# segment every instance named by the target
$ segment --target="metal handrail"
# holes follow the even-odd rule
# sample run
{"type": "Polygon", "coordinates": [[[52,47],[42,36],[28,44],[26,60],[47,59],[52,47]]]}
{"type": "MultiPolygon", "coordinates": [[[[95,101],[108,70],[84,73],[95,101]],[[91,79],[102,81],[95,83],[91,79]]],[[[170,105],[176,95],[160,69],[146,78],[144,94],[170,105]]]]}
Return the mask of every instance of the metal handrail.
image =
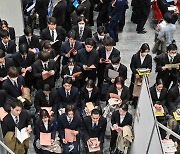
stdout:
{"type": "Polygon", "coordinates": [[[0,140],[0,145],[7,151],[11,154],[16,154],[10,149],[8,148],[10,147],[8,147],[1,141],[0,140]]]}

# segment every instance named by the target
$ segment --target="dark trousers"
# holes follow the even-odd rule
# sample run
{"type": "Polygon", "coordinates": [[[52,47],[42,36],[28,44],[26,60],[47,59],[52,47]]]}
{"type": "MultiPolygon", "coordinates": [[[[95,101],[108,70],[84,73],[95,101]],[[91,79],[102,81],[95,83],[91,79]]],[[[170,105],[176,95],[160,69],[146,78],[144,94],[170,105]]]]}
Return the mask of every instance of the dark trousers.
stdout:
{"type": "Polygon", "coordinates": [[[139,16],[137,20],[137,27],[136,31],[139,32],[143,31],[144,26],[148,18],[148,15],[144,15],[143,13],[139,13],[139,16]]]}
{"type": "Polygon", "coordinates": [[[119,22],[119,30],[122,31],[125,25],[125,19],[126,7],[122,8],[124,9],[122,14],[121,19],[119,22]]]}
{"type": "Polygon", "coordinates": [[[118,21],[110,20],[108,27],[108,31],[110,36],[111,36],[116,43],[118,40],[118,36],[117,29],[118,21]]]}
{"type": "Polygon", "coordinates": [[[70,152],[69,151],[69,145],[72,143],[68,144],[70,143],[66,144],[61,145],[63,146],[63,154],[78,154],[79,152],[79,141],[74,142],[72,144],[74,145],[74,149],[70,152]]]}
{"type": "Polygon", "coordinates": [[[102,4],[98,7],[100,8],[99,13],[97,19],[97,27],[101,26],[107,23],[108,21],[108,7],[109,3],[105,4],[102,4]]]}
{"type": "Polygon", "coordinates": [[[39,24],[40,32],[43,32],[41,31],[47,27],[47,17],[45,16],[41,17],[40,15],[39,18],[39,24]]]}
{"type": "Polygon", "coordinates": [[[111,150],[115,150],[116,146],[117,134],[117,132],[115,131],[111,131],[111,137],[110,144],[110,148],[111,150]]]}

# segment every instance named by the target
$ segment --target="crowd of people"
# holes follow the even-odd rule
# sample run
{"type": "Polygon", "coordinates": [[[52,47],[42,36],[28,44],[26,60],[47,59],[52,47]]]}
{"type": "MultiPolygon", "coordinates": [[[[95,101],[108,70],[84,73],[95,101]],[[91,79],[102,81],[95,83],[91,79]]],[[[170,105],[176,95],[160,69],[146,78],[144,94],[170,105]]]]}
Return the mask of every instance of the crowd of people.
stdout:
{"type": "MultiPolygon", "coordinates": [[[[16,129],[22,130],[24,127],[29,134],[33,130],[34,138],[34,148],[37,154],[52,154],[56,153],[73,154],[78,154],[82,149],[80,151],[80,142],[84,148],[84,153],[103,154],[103,145],[105,136],[110,136],[109,154],[123,153],[125,149],[123,142],[132,142],[132,129],[133,117],[128,111],[128,106],[131,105],[136,109],[137,103],[142,82],[143,72],[150,73],[152,69],[152,65],[153,61],[148,43],[142,43],[138,52],[131,56],[130,68],[132,72],[130,85],[128,88],[125,82],[127,78],[127,66],[121,63],[121,57],[120,50],[115,46],[118,41],[118,32],[122,32],[125,24],[125,14],[128,4],[126,0],[113,0],[112,2],[107,0],[97,1],[90,1],[88,0],[78,1],[78,6],[74,6],[74,1],[61,0],[55,5],[50,17],[47,18],[48,12],[49,0],[36,0],[35,6],[31,13],[38,13],[40,36],[33,34],[34,28],[31,15],[28,20],[24,29],[24,34],[17,40],[14,27],[9,27],[6,20],[0,20],[0,106],[1,111],[5,111],[7,115],[1,119],[2,130],[5,144],[13,151],[17,154],[27,153],[29,146],[29,137],[21,143],[16,137],[16,129]],[[93,35],[90,26],[94,26],[93,15],[94,8],[99,11],[97,19],[97,31],[93,35]],[[42,145],[42,139],[44,133],[46,140],[50,136],[50,145],[42,145]],[[126,132],[129,137],[126,141],[121,132],[126,132]],[[105,134],[108,128],[112,133],[109,135],[105,134]],[[62,81],[62,86],[57,86],[58,81],[62,81]],[[35,108],[35,113],[30,112],[32,108],[35,108]],[[105,108],[102,107],[102,101],[105,105],[105,108]],[[110,120],[110,129],[107,124],[110,120]],[[36,93],[33,97],[31,93],[36,93]]],[[[155,47],[158,41],[158,47],[154,51],[158,54],[155,58],[157,76],[154,86],[150,87],[151,96],[155,112],[163,112],[163,116],[157,116],[157,120],[177,133],[179,133],[179,124],[176,117],[180,115],[180,56],[174,37],[176,29],[175,23],[177,20],[175,13],[167,10],[163,15],[162,22],[157,26],[155,47]]],[[[137,35],[146,33],[144,27],[150,11],[151,2],[148,0],[132,0],[133,11],[131,20],[137,24],[137,35]]],[[[171,135],[160,129],[162,139],[167,138],[171,138],[174,142],[177,149],[179,141],[171,135]]],[[[23,8],[25,9],[34,2],[23,0],[23,8]]],[[[24,11],[26,16],[29,12],[24,11]]]]}

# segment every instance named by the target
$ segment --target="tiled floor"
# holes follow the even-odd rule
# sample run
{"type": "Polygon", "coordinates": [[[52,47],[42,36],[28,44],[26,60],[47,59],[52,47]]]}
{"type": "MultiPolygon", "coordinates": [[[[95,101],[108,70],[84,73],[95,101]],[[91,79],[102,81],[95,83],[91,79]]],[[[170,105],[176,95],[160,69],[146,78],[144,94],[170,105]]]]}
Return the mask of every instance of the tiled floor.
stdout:
{"type": "MultiPolygon", "coordinates": [[[[126,24],[123,33],[119,33],[119,41],[116,46],[121,52],[121,58],[122,63],[128,67],[128,78],[126,81],[126,85],[128,85],[129,86],[131,75],[130,67],[129,66],[132,55],[138,51],[142,43],[143,43],[147,42],[150,46],[152,48],[154,44],[154,30],[151,26],[151,22],[150,18],[148,22],[147,22],[145,27],[147,31],[147,33],[143,35],[144,34],[137,34],[135,30],[136,29],[136,25],[131,22],[130,23],[131,9],[129,9],[127,10],[126,19],[126,24]]],[[[178,47],[180,47],[180,37],[178,37],[180,33],[180,26],[177,22],[177,30],[175,35],[175,39],[177,43],[178,47]]],[[[154,84],[155,80],[155,75],[156,75],[154,71],[154,62],[153,64],[153,70],[149,77],[150,85],[154,84]]],[[[109,154],[109,150],[108,152],[109,146],[109,139],[105,139],[104,148],[104,154],[109,154]]],[[[35,153],[31,142],[30,147],[28,154],[33,154],[35,153]]],[[[33,141],[33,136],[32,139],[31,141],[33,141]]],[[[156,55],[152,55],[153,57],[156,55]]]]}

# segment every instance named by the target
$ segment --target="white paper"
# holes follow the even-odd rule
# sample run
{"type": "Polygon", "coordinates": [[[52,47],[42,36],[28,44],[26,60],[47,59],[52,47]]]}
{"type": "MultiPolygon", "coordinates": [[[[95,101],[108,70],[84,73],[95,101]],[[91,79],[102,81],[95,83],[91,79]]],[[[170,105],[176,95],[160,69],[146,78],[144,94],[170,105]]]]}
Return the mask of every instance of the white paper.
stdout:
{"type": "Polygon", "coordinates": [[[118,75],[119,77],[119,72],[116,71],[111,69],[108,69],[108,77],[112,79],[115,79],[118,75]]]}
{"type": "Polygon", "coordinates": [[[171,6],[169,7],[168,8],[169,11],[174,11],[176,8],[176,6],[171,6]]]}
{"type": "Polygon", "coordinates": [[[33,3],[30,7],[26,9],[27,12],[31,11],[35,6],[36,3],[33,3]]]}
{"type": "Polygon", "coordinates": [[[16,137],[22,144],[23,142],[23,141],[30,137],[28,132],[27,132],[26,128],[21,129],[21,131],[19,131],[19,130],[16,126],[15,130],[16,128],[16,137]]]}

